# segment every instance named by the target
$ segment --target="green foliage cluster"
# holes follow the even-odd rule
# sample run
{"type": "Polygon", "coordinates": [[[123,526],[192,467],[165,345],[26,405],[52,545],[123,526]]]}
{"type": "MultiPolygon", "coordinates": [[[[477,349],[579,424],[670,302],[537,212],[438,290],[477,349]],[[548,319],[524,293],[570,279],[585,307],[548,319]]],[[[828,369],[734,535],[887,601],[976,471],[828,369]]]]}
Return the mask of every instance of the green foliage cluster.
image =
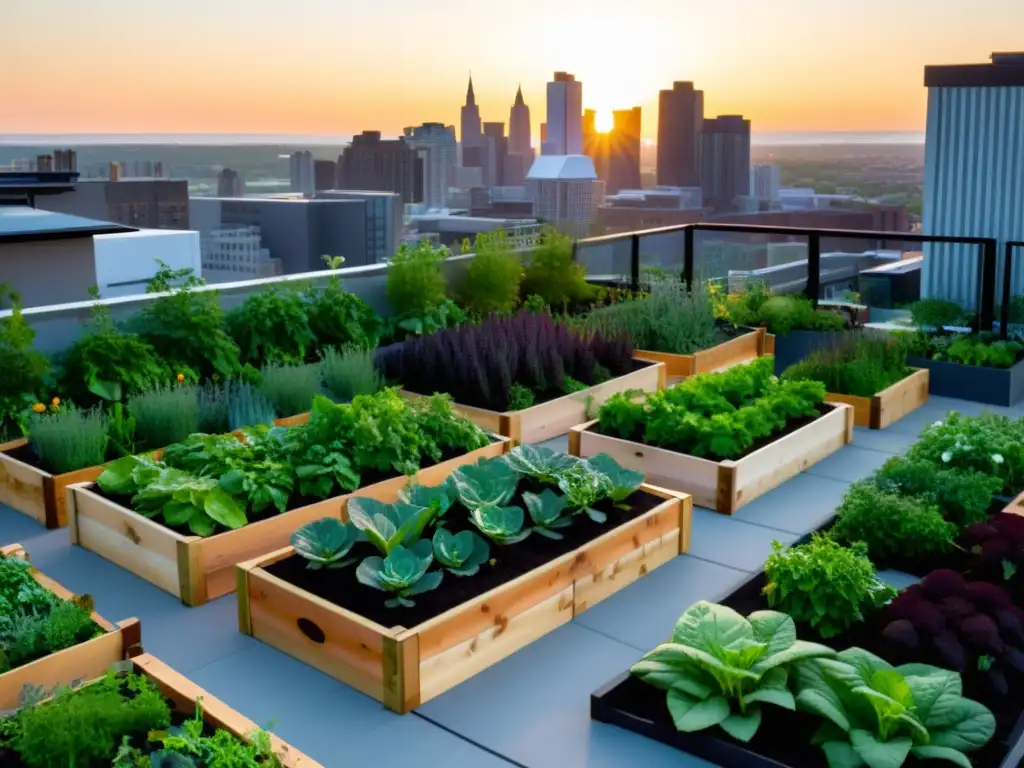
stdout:
{"type": "Polygon", "coordinates": [[[599,429],[602,433],[696,456],[729,459],[741,456],[758,441],[780,433],[795,420],[816,416],[825,395],[825,387],[819,382],[800,380],[779,380],[773,376],[773,357],[762,357],[747,365],[733,367],[722,373],[699,374],[674,387],[649,395],[642,401],[632,392],[616,394],[602,405],[599,412],[599,429]]]}
{"type": "Polygon", "coordinates": [[[934,298],[927,298],[916,301],[909,306],[912,322],[919,328],[930,330],[938,330],[948,326],[953,327],[962,327],[970,324],[970,318],[957,302],[934,298]]]}
{"type": "Polygon", "coordinates": [[[11,556],[0,556],[0,674],[97,636],[103,632],[91,619],[91,599],[85,597],[63,600],[39,584],[33,576],[31,566],[24,560],[11,556]]]}
{"type": "Polygon", "coordinates": [[[110,441],[108,436],[109,420],[106,413],[100,407],[82,411],[74,406],[60,409],[54,413],[33,414],[30,418],[28,431],[30,447],[42,466],[53,474],[61,474],[88,467],[98,466],[106,460],[110,441]]]}
{"type": "Polygon", "coordinates": [[[10,316],[0,319],[0,418],[0,436],[13,439],[23,433],[27,416],[39,396],[46,391],[51,370],[49,362],[45,356],[32,347],[36,333],[23,316],[20,300],[17,295],[9,291],[6,284],[0,284],[0,304],[9,299],[12,304],[10,316]]]}
{"type": "Polygon", "coordinates": [[[799,379],[821,381],[829,393],[866,397],[871,397],[905,378],[910,372],[906,364],[906,349],[897,338],[867,336],[860,332],[851,332],[830,347],[811,354],[803,360],[789,367],[782,375],[783,379],[799,379]]]}
{"type": "Polygon", "coordinates": [[[421,241],[414,246],[402,245],[390,261],[387,276],[387,295],[394,314],[387,320],[386,337],[394,341],[399,341],[407,337],[428,334],[442,328],[457,326],[467,320],[467,315],[448,297],[446,280],[443,271],[443,263],[449,252],[445,247],[434,245],[427,241],[421,241]]]}
{"type": "Polygon", "coordinates": [[[239,348],[241,363],[257,366],[265,364],[301,364],[315,348],[316,338],[310,328],[307,312],[308,305],[304,297],[293,289],[272,286],[249,296],[241,306],[228,313],[225,319],[226,330],[239,348]]]}
{"type": "Polygon", "coordinates": [[[513,244],[502,228],[493,232],[478,234],[470,250],[475,254],[467,269],[466,276],[460,290],[462,306],[474,317],[483,317],[491,314],[510,315],[517,310],[520,299],[520,284],[524,276],[524,270],[519,257],[513,250],[513,244]]]}
{"type": "MultiPolygon", "coordinates": [[[[383,331],[383,321],[365,301],[354,294],[344,290],[342,280],[334,274],[321,291],[311,287],[303,294],[307,304],[307,322],[315,340],[316,351],[323,352],[326,348],[350,344],[365,348],[375,347],[383,331]]],[[[344,259],[340,257],[325,257],[324,259],[333,270],[339,268],[344,259]]]]}
{"type": "Polygon", "coordinates": [[[522,541],[534,533],[557,541],[580,514],[600,524],[607,523],[607,514],[594,507],[606,501],[629,509],[628,499],[643,483],[643,474],[622,468],[606,454],[583,460],[536,446],[519,446],[508,456],[486,459],[458,468],[438,487],[410,484],[403,490],[400,501],[389,505],[369,497],[351,497],[346,508],[350,522],[327,518],[307,524],[293,535],[292,544],[311,570],[348,568],[359,561],[354,573],[361,584],[389,595],[384,606],[390,608],[415,606],[414,596],[439,588],[446,574],[458,577],[474,576],[489,560],[492,546],[509,546],[522,541]],[[377,553],[361,558],[353,549],[365,540],[377,553]],[[520,485],[546,486],[537,494],[520,485]]]}
{"type": "Polygon", "coordinates": [[[711,296],[705,287],[697,287],[691,290],[676,278],[655,278],[649,284],[646,298],[619,302],[591,311],[582,323],[584,328],[610,337],[623,332],[628,333],[636,349],[675,354],[691,354],[714,346],[719,340],[711,296]]]}
{"type": "Polygon", "coordinates": [[[782,334],[797,330],[820,331],[842,331],[849,327],[849,321],[840,313],[824,309],[816,309],[811,301],[803,296],[783,294],[772,295],[762,283],[754,283],[744,291],[717,297],[718,315],[737,325],[766,327],[769,333],[782,334]]]}
{"type": "Polygon", "coordinates": [[[199,409],[198,389],[194,386],[169,384],[157,386],[128,398],[128,409],[136,421],[136,439],[139,447],[144,450],[156,450],[183,440],[198,429],[199,409]]]}
{"type": "Polygon", "coordinates": [[[902,341],[909,355],[958,364],[1003,369],[1012,367],[1020,358],[1024,350],[1024,345],[1015,340],[1002,340],[990,333],[985,333],[970,335],[954,333],[927,333],[919,330],[911,333],[904,333],[902,341]]]}
{"type": "Polygon", "coordinates": [[[261,390],[272,405],[274,412],[280,417],[294,416],[309,411],[314,398],[321,393],[322,367],[320,363],[294,365],[268,364],[261,369],[261,390]]]}
{"type": "Polygon", "coordinates": [[[321,367],[321,373],[324,387],[338,401],[348,401],[359,395],[369,395],[378,392],[385,384],[384,378],[377,369],[374,360],[374,351],[353,345],[324,349],[321,367]]]}
{"type": "Polygon", "coordinates": [[[770,606],[791,616],[796,622],[810,624],[824,639],[840,634],[857,622],[863,621],[865,612],[880,608],[897,594],[896,590],[878,579],[873,565],[866,555],[867,547],[860,542],[849,548],[840,545],[825,535],[815,534],[809,543],[788,548],[776,541],[772,543],[773,551],[765,563],[766,584],[764,591],[770,606]]]}
{"type": "Polygon", "coordinates": [[[560,233],[554,227],[545,227],[542,231],[539,240],[527,262],[521,286],[522,294],[528,296],[537,295],[547,306],[565,312],[572,304],[592,300],[596,294],[595,288],[587,283],[585,268],[573,260],[573,243],[571,238],[560,233]]]}

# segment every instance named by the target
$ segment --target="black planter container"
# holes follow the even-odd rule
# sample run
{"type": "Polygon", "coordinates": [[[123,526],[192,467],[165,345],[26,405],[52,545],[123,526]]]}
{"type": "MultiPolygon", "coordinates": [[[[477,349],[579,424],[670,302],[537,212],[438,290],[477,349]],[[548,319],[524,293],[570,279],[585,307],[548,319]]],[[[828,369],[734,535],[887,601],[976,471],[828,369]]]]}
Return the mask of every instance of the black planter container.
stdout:
{"type": "MultiPolygon", "coordinates": [[[[1024,361],[1019,362],[1009,369],[987,368],[933,360],[921,357],[909,357],[906,364],[911,367],[924,368],[930,370],[929,389],[930,394],[999,406],[1011,406],[1024,399],[1024,361]]],[[[776,343],[778,349],[778,337],[776,343]]]]}
{"type": "Polygon", "coordinates": [[[785,369],[802,360],[809,355],[820,350],[841,344],[844,338],[849,336],[849,332],[839,331],[813,331],[799,330],[780,335],[775,335],[774,361],[774,373],[780,376],[785,369]]]}

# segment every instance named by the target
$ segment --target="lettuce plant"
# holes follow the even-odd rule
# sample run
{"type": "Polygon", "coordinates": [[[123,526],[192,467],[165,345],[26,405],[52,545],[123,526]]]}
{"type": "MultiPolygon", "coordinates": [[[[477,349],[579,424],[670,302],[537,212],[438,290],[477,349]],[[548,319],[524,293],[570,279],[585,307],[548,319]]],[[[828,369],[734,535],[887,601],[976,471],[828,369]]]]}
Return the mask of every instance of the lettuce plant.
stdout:
{"type": "Polygon", "coordinates": [[[384,603],[387,608],[403,607],[412,607],[416,604],[410,597],[435,589],[441,584],[444,573],[437,571],[427,573],[433,559],[433,549],[430,541],[420,539],[408,549],[400,544],[395,545],[384,558],[373,556],[364,559],[355,572],[361,584],[395,595],[384,603]]]}
{"type": "Polygon", "coordinates": [[[569,469],[579,461],[576,457],[557,452],[547,447],[531,445],[521,445],[515,447],[508,455],[506,461],[513,470],[520,475],[548,484],[557,484],[558,478],[562,472],[569,469]]]}
{"type": "Polygon", "coordinates": [[[388,556],[396,547],[417,543],[431,517],[431,509],[400,501],[389,505],[369,497],[352,497],[348,502],[346,507],[351,523],[364,534],[368,541],[376,547],[382,555],[388,556]]]}
{"type": "Polygon", "coordinates": [[[479,570],[481,565],[490,559],[490,549],[487,541],[471,531],[463,531],[455,535],[442,528],[437,528],[432,540],[433,554],[437,562],[455,576],[474,576],[479,570]]]}
{"type": "Polygon", "coordinates": [[[527,492],[523,494],[523,499],[530,517],[534,524],[532,530],[538,534],[554,540],[560,540],[565,537],[555,529],[567,527],[571,524],[571,515],[564,514],[566,509],[566,499],[550,489],[545,489],[539,494],[527,492]]]}
{"type": "Polygon", "coordinates": [[[354,545],[360,538],[360,530],[351,523],[344,523],[336,518],[325,518],[305,524],[291,535],[291,544],[297,553],[308,561],[307,568],[314,570],[325,568],[333,569],[342,568],[355,562],[355,558],[346,557],[354,545]]]}
{"type": "Polygon", "coordinates": [[[802,661],[795,666],[798,691],[796,701],[799,709],[818,715],[826,720],[812,740],[821,746],[831,768],[899,768],[911,754],[922,760],[943,760],[968,768],[972,764],[965,753],[979,749],[991,739],[995,731],[995,717],[980,703],[962,697],[962,683],[958,673],[923,664],[912,664],[896,667],[860,648],[849,648],[830,658],[813,658],[802,661]]]}
{"type": "Polygon", "coordinates": [[[717,725],[734,738],[748,742],[756,733],[761,721],[761,703],[795,710],[794,696],[787,687],[790,665],[803,659],[832,656],[835,652],[822,645],[798,640],[792,617],[773,611],[758,611],[746,618],[729,608],[701,601],[690,607],[677,622],[669,642],[658,646],[633,665],[631,672],[646,682],[667,691],[667,705],[677,729],[684,732],[700,731],[717,725]]]}

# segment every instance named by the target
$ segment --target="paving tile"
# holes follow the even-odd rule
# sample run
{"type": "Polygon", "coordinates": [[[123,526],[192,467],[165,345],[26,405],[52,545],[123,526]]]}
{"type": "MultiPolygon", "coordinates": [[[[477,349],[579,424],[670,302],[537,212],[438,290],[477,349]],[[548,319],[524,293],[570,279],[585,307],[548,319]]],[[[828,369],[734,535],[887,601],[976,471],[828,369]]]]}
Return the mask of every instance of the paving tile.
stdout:
{"type": "Polygon", "coordinates": [[[681,754],[647,739],[625,739],[590,721],[589,694],[636,661],[643,653],[571,622],[419,708],[422,715],[485,747],[532,768],[579,768],[596,765],[643,766],[647,767],[680,765],[681,754]],[[621,759],[595,751],[614,743],[621,759]]]}
{"type": "Polygon", "coordinates": [[[733,515],[733,519],[799,535],[818,528],[831,517],[849,486],[847,482],[805,473],[800,474],[742,507],[733,515]]]}
{"type": "Polygon", "coordinates": [[[902,590],[913,584],[917,583],[920,579],[917,577],[900,571],[890,570],[877,571],[878,578],[897,589],[902,590]]]}
{"type": "Polygon", "coordinates": [[[723,598],[749,577],[749,573],[699,559],[684,554],[667,563],[625,589],[584,612],[574,622],[645,652],[668,639],[677,619],[688,607],[699,600],[716,601],[723,598]]]}
{"type": "Polygon", "coordinates": [[[816,463],[806,470],[807,474],[848,482],[853,482],[870,476],[890,458],[890,454],[849,445],[837,452],[816,463]]]}
{"type": "Polygon", "coordinates": [[[568,453],[569,449],[568,444],[568,434],[564,434],[535,444],[537,445],[547,447],[557,452],[568,453]]]}
{"type": "Polygon", "coordinates": [[[692,523],[690,555],[714,563],[749,572],[760,570],[771,551],[771,542],[776,539],[788,544],[800,537],[796,534],[749,523],[710,510],[694,507],[692,523]]]}
{"type": "Polygon", "coordinates": [[[907,434],[917,437],[926,426],[937,420],[944,418],[947,413],[954,411],[973,416],[977,415],[986,410],[1009,415],[1013,415],[1011,409],[997,406],[933,396],[924,405],[888,427],[886,431],[907,434]]]}
{"type": "Polygon", "coordinates": [[[881,430],[874,430],[858,427],[854,429],[853,446],[873,450],[895,455],[903,454],[917,439],[916,434],[894,431],[891,426],[881,430]]]}
{"type": "Polygon", "coordinates": [[[46,549],[50,550],[60,548],[69,544],[67,529],[49,531],[42,525],[25,515],[17,512],[4,504],[0,504],[0,546],[15,543],[22,544],[30,554],[35,551],[46,549]]]}
{"type": "Polygon", "coordinates": [[[591,721],[589,752],[587,768],[690,768],[715,768],[715,764],[659,743],[640,735],[608,724],[591,721]]]}

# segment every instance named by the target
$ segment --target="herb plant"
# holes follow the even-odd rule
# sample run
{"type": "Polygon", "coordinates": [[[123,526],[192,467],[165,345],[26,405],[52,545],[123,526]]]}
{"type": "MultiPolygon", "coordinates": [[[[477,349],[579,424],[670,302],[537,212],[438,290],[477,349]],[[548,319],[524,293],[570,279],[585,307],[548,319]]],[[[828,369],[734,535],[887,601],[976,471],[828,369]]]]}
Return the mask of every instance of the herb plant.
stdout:
{"type": "Polygon", "coordinates": [[[490,314],[510,315],[515,311],[519,303],[519,289],[523,274],[523,267],[517,254],[513,252],[513,244],[501,228],[493,232],[478,234],[472,247],[473,257],[468,266],[465,279],[461,287],[462,303],[465,309],[475,316],[484,317],[490,314]]]}
{"type": "Polygon", "coordinates": [[[595,294],[595,289],[586,282],[586,273],[584,267],[573,260],[573,244],[571,238],[561,234],[553,227],[545,227],[541,233],[539,241],[527,260],[522,285],[522,293],[527,296],[536,295],[547,305],[564,312],[573,304],[590,300],[595,294]]]}
{"type": "Polygon", "coordinates": [[[384,379],[376,369],[373,351],[353,345],[348,345],[338,348],[328,348],[324,350],[321,365],[321,373],[325,388],[337,401],[349,401],[358,395],[375,393],[384,387],[384,379]]]}
{"type": "Polygon", "coordinates": [[[282,417],[295,416],[309,411],[313,400],[321,391],[321,367],[318,363],[291,366],[272,364],[263,367],[261,371],[262,377],[261,390],[272,405],[276,414],[282,417]]]}
{"type": "Polygon", "coordinates": [[[808,379],[822,382],[829,393],[866,397],[871,397],[905,378],[910,372],[906,365],[906,350],[898,340],[867,337],[860,333],[851,333],[829,348],[813,353],[803,360],[789,367],[783,374],[783,379],[808,379]]]}
{"type": "Polygon", "coordinates": [[[995,733],[995,719],[989,710],[977,702],[962,697],[962,684],[958,673],[922,664],[895,667],[861,648],[849,648],[830,658],[807,659],[796,665],[798,709],[820,716],[825,721],[813,738],[814,743],[821,746],[831,768],[851,768],[864,765],[870,768],[899,768],[911,754],[922,760],[945,760],[967,768],[971,762],[964,753],[980,749],[995,733]]]}
{"type": "Polygon", "coordinates": [[[788,548],[776,541],[772,542],[773,552],[765,563],[766,584],[764,592],[770,606],[791,616],[796,622],[808,624],[824,638],[830,638],[847,630],[851,625],[864,620],[865,613],[877,609],[896,596],[897,591],[878,579],[873,565],[866,555],[866,547],[859,543],[847,549],[822,534],[815,534],[809,543],[788,548]]]}
{"type": "Polygon", "coordinates": [[[943,464],[935,464],[925,460],[893,457],[874,476],[874,483],[884,491],[916,497],[929,504],[937,506],[946,520],[955,524],[960,530],[975,523],[986,520],[993,496],[1003,487],[1000,479],[972,469],[950,468],[943,464]]]}
{"type": "MultiPolygon", "coordinates": [[[[383,322],[377,314],[364,300],[352,293],[344,290],[341,279],[337,275],[333,275],[322,290],[311,287],[303,295],[306,305],[307,321],[318,351],[351,344],[357,347],[367,349],[375,347],[383,330],[383,322]]],[[[333,267],[333,260],[326,256],[329,265],[333,267]]]]}
{"type": "Polygon", "coordinates": [[[245,381],[229,381],[226,386],[228,425],[232,431],[254,426],[271,424],[277,415],[271,400],[263,390],[245,381]]]}
{"type": "Polygon", "coordinates": [[[796,703],[786,684],[793,664],[804,659],[833,656],[835,652],[825,646],[798,640],[793,620],[788,615],[771,611],[760,611],[745,617],[726,607],[701,601],[690,607],[677,621],[670,640],[651,651],[632,667],[632,673],[648,683],[667,691],[667,705],[677,729],[684,732],[702,731],[717,725],[732,737],[745,742],[753,738],[761,723],[761,706],[766,703],[794,711],[796,703]]]}
{"type": "Polygon", "coordinates": [[[294,290],[270,287],[251,294],[241,306],[231,311],[225,318],[226,328],[239,347],[241,362],[256,365],[271,363],[286,364],[299,364],[305,362],[307,355],[314,347],[316,339],[309,327],[306,302],[302,296],[294,290]]]}
{"type": "Polygon", "coordinates": [[[146,450],[155,450],[183,440],[198,429],[198,395],[197,388],[193,386],[169,385],[160,385],[137,395],[130,396],[128,400],[128,410],[136,421],[136,437],[140,446],[146,450]]]}
{"type": "Polygon", "coordinates": [[[5,284],[0,283],[0,301],[10,296],[12,305],[10,317],[0,318],[0,370],[3,374],[0,378],[0,433],[12,439],[24,431],[26,417],[32,406],[45,391],[50,373],[50,364],[46,357],[33,347],[36,334],[22,314],[21,303],[16,294],[9,292],[5,284]]]}
{"type": "Polygon", "coordinates": [[[84,411],[72,406],[60,409],[55,413],[33,415],[29,423],[29,445],[40,464],[55,474],[61,474],[103,464],[107,455],[109,440],[108,434],[109,420],[105,413],[99,408],[84,411]]]}

